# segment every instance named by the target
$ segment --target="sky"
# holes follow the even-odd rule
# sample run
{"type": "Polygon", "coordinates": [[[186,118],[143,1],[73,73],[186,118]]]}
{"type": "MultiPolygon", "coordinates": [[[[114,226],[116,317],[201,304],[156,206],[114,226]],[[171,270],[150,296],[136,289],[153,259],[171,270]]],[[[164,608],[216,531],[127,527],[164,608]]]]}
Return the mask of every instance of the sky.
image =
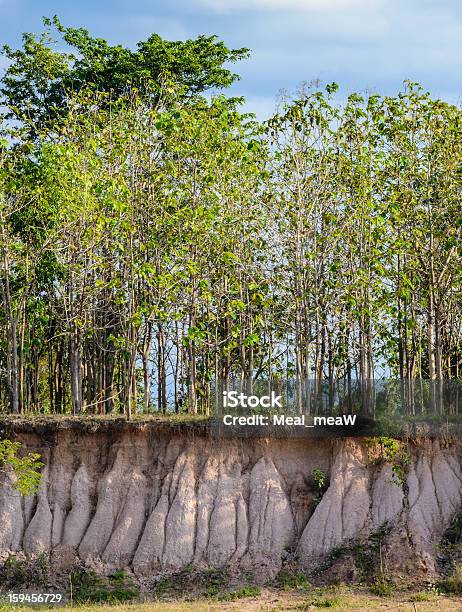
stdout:
{"type": "MultiPolygon", "coordinates": [[[[41,30],[41,17],[57,14],[64,25],[88,28],[92,34],[106,38],[112,43],[121,43],[131,47],[154,32],[172,40],[215,34],[231,48],[250,47],[251,58],[236,65],[235,70],[242,78],[232,89],[233,94],[246,96],[246,108],[262,119],[271,115],[280,91],[294,92],[302,83],[320,79],[323,83],[338,82],[342,97],[359,90],[390,95],[397,92],[406,78],[419,82],[434,95],[456,103],[462,99],[462,2],[458,0],[112,0],[0,0],[0,42],[18,45],[22,31],[37,32],[41,30]]],[[[0,57],[0,69],[6,65],[0,57]]]]}

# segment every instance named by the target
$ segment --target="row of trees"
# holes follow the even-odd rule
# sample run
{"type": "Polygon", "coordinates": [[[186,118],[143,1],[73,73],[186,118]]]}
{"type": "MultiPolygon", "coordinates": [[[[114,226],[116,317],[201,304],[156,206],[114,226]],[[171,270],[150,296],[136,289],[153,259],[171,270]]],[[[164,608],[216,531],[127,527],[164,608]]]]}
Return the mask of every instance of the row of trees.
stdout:
{"type": "Polygon", "coordinates": [[[460,378],[461,357],[462,114],[459,108],[435,99],[411,82],[395,97],[351,95],[343,105],[335,102],[336,85],[310,89],[282,102],[277,113],[263,125],[239,111],[239,101],[219,96],[207,101],[201,94],[210,87],[225,86],[234,78],[221,65],[247,51],[229,51],[211,38],[192,42],[208,47],[190,59],[201,78],[193,88],[184,65],[164,71],[143,69],[116,86],[101,74],[101,55],[94,60],[99,72],[92,83],[91,64],[98,49],[110,65],[125,55],[81,30],[66,30],[56,21],[68,44],[79,41],[79,60],[53,54],[46,39],[26,38],[23,52],[8,50],[12,64],[4,79],[5,137],[0,154],[0,318],[0,402],[4,410],[87,413],[177,411],[208,414],[220,401],[223,391],[236,385],[249,395],[259,384],[277,388],[291,379],[298,410],[332,406],[340,390],[359,385],[365,397],[372,393],[374,378],[396,377],[405,383],[403,400],[413,412],[415,381],[429,379],[433,405],[442,408],[442,380],[460,378]],[[34,98],[24,89],[26,68],[44,61],[41,81],[35,73],[34,98]],[[75,76],[85,66],[85,84],[75,76]]]}

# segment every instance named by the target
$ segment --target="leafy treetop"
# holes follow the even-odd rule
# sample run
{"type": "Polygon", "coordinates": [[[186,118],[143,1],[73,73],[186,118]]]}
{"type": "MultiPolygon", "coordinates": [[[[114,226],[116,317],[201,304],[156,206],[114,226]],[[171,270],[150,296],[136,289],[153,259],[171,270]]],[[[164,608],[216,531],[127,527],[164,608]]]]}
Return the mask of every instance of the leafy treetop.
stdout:
{"type": "Polygon", "coordinates": [[[164,81],[172,82],[183,91],[185,98],[198,95],[208,90],[228,87],[239,77],[224,66],[249,56],[248,48],[230,49],[215,36],[202,36],[184,41],[168,41],[153,33],[147,40],[138,42],[136,51],[120,45],[110,45],[105,39],[92,37],[85,28],[64,27],[56,16],[52,19],[44,18],[45,31],[39,36],[24,32],[22,48],[14,49],[7,44],[1,49],[10,63],[2,80],[1,92],[5,106],[9,109],[8,118],[24,120],[34,125],[37,131],[61,114],[69,96],[83,89],[91,88],[95,91],[110,93],[113,99],[125,94],[134,88],[151,92],[164,81]],[[65,42],[69,51],[61,51],[53,48],[57,42],[61,48],[65,42]]]}

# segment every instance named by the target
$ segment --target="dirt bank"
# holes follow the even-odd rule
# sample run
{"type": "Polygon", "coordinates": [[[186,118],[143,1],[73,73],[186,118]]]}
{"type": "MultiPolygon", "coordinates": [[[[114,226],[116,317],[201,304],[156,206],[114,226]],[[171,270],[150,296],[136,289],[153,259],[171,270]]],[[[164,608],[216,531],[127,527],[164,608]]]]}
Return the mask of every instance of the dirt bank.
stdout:
{"type": "MultiPolygon", "coordinates": [[[[285,563],[309,572],[354,545],[381,531],[380,562],[399,575],[430,577],[437,573],[436,543],[461,511],[462,495],[461,442],[425,439],[404,444],[409,458],[402,483],[393,480],[391,463],[372,460],[370,449],[362,439],[217,439],[209,436],[205,425],[171,425],[154,422],[126,423],[122,421],[77,423],[70,421],[31,423],[20,420],[1,424],[2,432],[22,441],[26,449],[40,452],[46,465],[39,495],[23,499],[11,488],[11,476],[3,474],[0,495],[0,551],[3,556],[20,551],[28,554],[55,551],[61,560],[76,555],[81,561],[111,569],[128,568],[139,576],[176,572],[188,568],[227,567],[252,571],[261,580],[272,578],[285,563]],[[327,476],[327,484],[321,493],[312,472],[318,469],[327,476]]],[[[354,579],[357,571],[351,567],[351,576],[343,575],[349,566],[343,562],[342,579],[354,579]]]]}

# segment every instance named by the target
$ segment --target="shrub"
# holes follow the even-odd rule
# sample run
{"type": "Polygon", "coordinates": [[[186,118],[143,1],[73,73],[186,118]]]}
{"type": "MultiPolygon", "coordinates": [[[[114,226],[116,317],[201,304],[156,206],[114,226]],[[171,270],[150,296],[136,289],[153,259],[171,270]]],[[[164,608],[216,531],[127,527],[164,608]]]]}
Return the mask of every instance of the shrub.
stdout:
{"type": "Polygon", "coordinates": [[[202,581],[206,587],[208,596],[212,596],[217,595],[227,582],[228,578],[227,573],[223,569],[219,569],[211,568],[211,569],[204,571],[201,577],[202,581]]]}
{"type": "Polygon", "coordinates": [[[392,482],[399,486],[403,486],[406,480],[406,471],[409,460],[409,455],[404,443],[396,439],[388,437],[375,437],[366,441],[366,445],[368,450],[368,458],[371,463],[380,464],[378,463],[385,462],[390,464],[392,472],[392,482]]]}
{"type": "Polygon", "coordinates": [[[47,586],[49,578],[49,566],[48,559],[44,553],[32,559],[20,558],[14,555],[10,555],[6,560],[0,570],[0,583],[7,588],[12,588],[27,587],[32,584],[36,586],[47,586]]]}
{"type": "Polygon", "coordinates": [[[300,572],[299,573],[295,573],[287,571],[281,571],[279,574],[276,582],[279,587],[285,590],[298,589],[303,590],[307,590],[311,588],[311,586],[308,580],[306,575],[300,572]]]}
{"type": "Polygon", "coordinates": [[[327,598],[320,600],[314,601],[311,605],[317,608],[333,608],[338,607],[342,604],[339,598],[327,598]]]}
{"type": "Polygon", "coordinates": [[[438,585],[439,589],[449,594],[462,595],[462,565],[458,565],[451,576],[442,581],[438,585]]]}
{"type": "Polygon", "coordinates": [[[431,593],[424,592],[420,592],[413,595],[409,598],[409,601],[414,602],[423,602],[432,601],[433,597],[435,596],[431,593]]]}
{"type": "Polygon", "coordinates": [[[375,582],[370,586],[370,589],[373,594],[380,596],[388,596],[393,593],[395,589],[394,585],[390,583],[390,582],[383,578],[377,578],[375,582]]]}
{"type": "Polygon", "coordinates": [[[170,577],[162,579],[155,584],[155,590],[156,594],[162,596],[171,591],[175,589],[175,585],[173,581],[170,577]]]}
{"type": "Polygon", "coordinates": [[[134,599],[139,596],[139,590],[130,578],[126,576],[125,572],[121,571],[116,572],[108,577],[99,576],[95,571],[78,570],[71,573],[71,581],[73,593],[73,600],[78,603],[83,602],[101,603],[104,602],[122,602],[134,599]]]}

